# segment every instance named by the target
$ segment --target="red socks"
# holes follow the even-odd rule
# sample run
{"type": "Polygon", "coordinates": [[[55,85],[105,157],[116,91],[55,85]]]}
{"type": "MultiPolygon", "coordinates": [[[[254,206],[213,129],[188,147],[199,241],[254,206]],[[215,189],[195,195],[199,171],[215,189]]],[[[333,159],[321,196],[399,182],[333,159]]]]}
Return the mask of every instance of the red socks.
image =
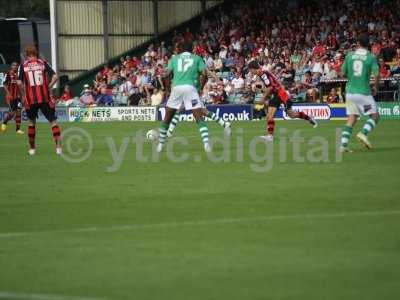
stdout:
{"type": "Polygon", "coordinates": [[[54,140],[57,146],[59,143],[61,133],[61,131],[58,125],[56,125],[52,127],[52,131],[54,140]]]}
{"type": "Polygon", "coordinates": [[[16,128],[17,131],[20,130],[21,124],[21,115],[16,114],[18,115],[15,116],[16,128]]]}
{"type": "Polygon", "coordinates": [[[269,135],[273,135],[274,133],[275,122],[273,119],[272,121],[268,121],[267,124],[267,131],[269,135]]]}
{"type": "Polygon", "coordinates": [[[30,148],[31,149],[35,149],[35,140],[36,130],[35,126],[29,126],[28,129],[28,137],[30,148]]]}

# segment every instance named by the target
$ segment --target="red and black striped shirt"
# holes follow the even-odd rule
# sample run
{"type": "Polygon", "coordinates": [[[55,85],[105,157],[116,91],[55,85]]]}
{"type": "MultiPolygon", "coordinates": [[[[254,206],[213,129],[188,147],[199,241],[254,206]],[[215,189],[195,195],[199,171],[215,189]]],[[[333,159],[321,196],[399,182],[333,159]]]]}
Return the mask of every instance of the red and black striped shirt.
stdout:
{"type": "Polygon", "coordinates": [[[290,97],[289,93],[281,83],[275,75],[268,71],[262,71],[261,75],[260,76],[264,83],[266,87],[272,87],[272,92],[277,94],[282,101],[286,103],[289,99],[290,97]]]}
{"type": "Polygon", "coordinates": [[[39,104],[51,101],[49,90],[49,82],[55,73],[54,71],[47,62],[38,58],[30,58],[20,65],[18,73],[19,79],[24,83],[25,89],[25,103],[28,107],[33,104],[39,104]]]}
{"type": "Polygon", "coordinates": [[[5,75],[4,85],[6,88],[8,92],[8,94],[6,96],[8,102],[14,101],[20,98],[20,91],[17,83],[18,77],[18,73],[16,72],[10,71],[5,75]]]}

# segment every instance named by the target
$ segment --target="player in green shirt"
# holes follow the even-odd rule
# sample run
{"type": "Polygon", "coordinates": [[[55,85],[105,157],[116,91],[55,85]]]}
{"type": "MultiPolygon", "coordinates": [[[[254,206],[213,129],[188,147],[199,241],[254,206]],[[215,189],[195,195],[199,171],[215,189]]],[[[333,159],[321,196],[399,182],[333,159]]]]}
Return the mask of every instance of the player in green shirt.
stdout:
{"type": "Polygon", "coordinates": [[[343,152],[351,152],[348,145],[352,132],[353,128],[357,121],[360,115],[366,115],[369,117],[362,129],[357,135],[357,139],[367,148],[371,150],[372,146],[368,139],[368,135],[375,127],[379,120],[379,115],[376,103],[373,96],[376,95],[379,84],[379,67],[376,58],[371,52],[367,50],[369,45],[369,38],[365,35],[360,35],[357,41],[357,47],[355,51],[348,53],[342,66],[342,73],[348,80],[346,87],[346,112],[348,116],[347,123],[342,131],[341,146],[340,150],[343,152]],[[375,79],[372,92],[370,86],[371,75],[374,75],[375,79]]]}
{"type": "Polygon", "coordinates": [[[203,86],[209,72],[203,60],[200,56],[195,55],[191,53],[192,49],[192,45],[189,43],[178,46],[179,54],[172,57],[168,64],[167,71],[164,75],[166,77],[173,74],[171,93],[166,105],[166,111],[164,119],[160,124],[159,135],[159,143],[157,148],[157,152],[161,152],[166,141],[168,129],[174,116],[179,109],[184,106],[186,110],[192,110],[195,119],[197,123],[204,146],[205,152],[210,152],[211,148],[209,142],[209,136],[207,124],[204,119],[204,113],[203,106],[198,91],[203,86]]]}

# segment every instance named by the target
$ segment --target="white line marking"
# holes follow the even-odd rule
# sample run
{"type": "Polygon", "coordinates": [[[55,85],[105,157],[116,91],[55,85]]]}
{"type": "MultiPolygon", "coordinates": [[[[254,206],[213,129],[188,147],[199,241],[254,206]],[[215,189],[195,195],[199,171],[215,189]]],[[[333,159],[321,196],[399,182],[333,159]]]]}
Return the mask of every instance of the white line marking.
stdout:
{"type": "Polygon", "coordinates": [[[232,218],[207,220],[176,222],[145,224],[134,224],[105,227],[89,227],[60,230],[49,230],[25,232],[10,232],[0,233],[0,238],[7,238],[36,235],[41,234],[66,233],[106,232],[113,231],[125,231],[145,229],[151,229],[175,227],[198,226],[217,225],[221,225],[243,223],[252,223],[296,219],[302,220],[303,219],[332,219],[336,218],[359,217],[379,216],[390,215],[396,215],[400,214],[400,210],[394,210],[392,211],[359,211],[338,213],[316,214],[304,214],[282,215],[277,215],[243,218],[232,218]]]}
{"type": "Polygon", "coordinates": [[[60,295],[40,294],[17,293],[9,292],[0,292],[0,299],[4,299],[11,300],[13,299],[18,300],[105,300],[104,298],[100,299],[101,298],[84,297],[64,296],[60,295]]]}

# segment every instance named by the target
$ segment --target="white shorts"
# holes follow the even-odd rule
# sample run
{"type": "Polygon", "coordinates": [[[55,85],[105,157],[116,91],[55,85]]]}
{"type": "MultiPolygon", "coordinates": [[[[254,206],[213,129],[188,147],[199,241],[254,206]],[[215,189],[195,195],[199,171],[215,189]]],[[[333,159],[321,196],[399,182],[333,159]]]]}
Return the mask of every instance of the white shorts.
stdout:
{"type": "Polygon", "coordinates": [[[190,85],[181,85],[172,88],[171,94],[167,102],[166,106],[170,108],[179,110],[183,105],[186,110],[191,110],[201,108],[203,107],[202,101],[200,101],[200,98],[196,88],[190,85]]]}
{"type": "Polygon", "coordinates": [[[370,115],[376,113],[378,111],[376,103],[372,95],[352,94],[346,94],[346,111],[347,115],[370,115]]]}

